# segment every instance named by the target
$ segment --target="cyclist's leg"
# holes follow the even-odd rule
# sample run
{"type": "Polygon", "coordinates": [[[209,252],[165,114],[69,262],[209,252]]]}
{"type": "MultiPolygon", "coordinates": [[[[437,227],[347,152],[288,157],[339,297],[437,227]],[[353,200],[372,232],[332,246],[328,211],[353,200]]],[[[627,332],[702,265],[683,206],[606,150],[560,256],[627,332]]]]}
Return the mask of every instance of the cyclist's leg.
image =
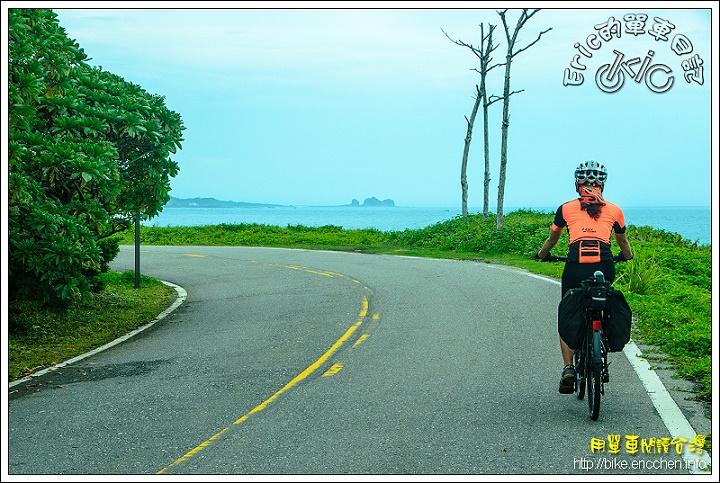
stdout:
{"type": "MultiPolygon", "coordinates": [[[[561,282],[561,298],[570,289],[578,287],[583,279],[578,277],[577,273],[578,271],[577,267],[578,263],[566,262],[562,275],[561,282]]],[[[566,366],[573,363],[573,356],[574,352],[560,336],[560,348],[564,366],[566,366]]]]}
{"type": "Polygon", "coordinates": [[[559,388],[559,392],[562,394],[571,394],[575,391],[576,375],[576,370],[573,359],[574,359],[574,351],[568,347],[566,343],[560,337],[560,341],[563,352],[563,358],[569,357],[570,362],[566,362],[562,372],[559,388]]]}
{"type": "Polygon", "coordinates": [[[613,283],[615,278],[616,273],[615,266],[614,262],[611,260],[609,260],[598,263],[598,268],[595,269],[603,272],[605,280],[608,282],[613,283]]]}
{"type": "Polygon", "coordinates": [[[566,366],[573,363],[574,354],[574,350],[570,348],[564,340],[560,336],[559,341],[560,339],[561,352],[564,366],[566,366]]]}
{"type": "MultiPolygon", "coordinates": [[[[563,363],[563,367],[560,380],[559,391],[562,394],[571,394],[575,391],[576,369],[574,365],[574,350],[569,347],[563,339],[559,337],[560,346],[563,363]]],[[[583,279],[581,273],[583,272],[577,268],[578,263],[566,262],[561,281],[561,295],[564,295],[567,290],[577,287],[583,279]]]]}

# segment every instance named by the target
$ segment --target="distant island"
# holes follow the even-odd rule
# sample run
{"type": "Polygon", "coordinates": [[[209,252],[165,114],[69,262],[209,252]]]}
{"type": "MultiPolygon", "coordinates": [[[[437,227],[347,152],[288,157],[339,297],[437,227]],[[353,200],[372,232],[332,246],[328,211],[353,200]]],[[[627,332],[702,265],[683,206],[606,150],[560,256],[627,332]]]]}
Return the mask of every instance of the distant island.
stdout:
{"type": "Polygon", "coordinates": [[[350,206],[354,206],[361,207],[359,206],[378,207],[394,207],[395,205],[394,201],[391,199],[380,200],[375,197],[366,198],[362,204],[356,199],[352,199],[350,206]]]}
{"type": "Polygon", "coordinates": [[[183,199],[170,196],[170,201],[164,206],[170,208],[235,208],[274,207],[280,207],[284,205],[242,202],[228,201],[218,200],[214,198],[201,198],[183,199]]]}
{"type": "MultiPolygon", "coordinates": [[[[287,207],[287,205],[258,203],[229,201],[219,200],[210,197],[183,199],[170,196],[170,201],[164,206],[168,208],[264,208],[287,207]]],[[[338,206],[361,207],[395,207],[395,202],[391,199],[380,200],[374,197],[364,199],[362,205],[357,199],[353,199],[349,205],[340,205],[338,206]]]]}

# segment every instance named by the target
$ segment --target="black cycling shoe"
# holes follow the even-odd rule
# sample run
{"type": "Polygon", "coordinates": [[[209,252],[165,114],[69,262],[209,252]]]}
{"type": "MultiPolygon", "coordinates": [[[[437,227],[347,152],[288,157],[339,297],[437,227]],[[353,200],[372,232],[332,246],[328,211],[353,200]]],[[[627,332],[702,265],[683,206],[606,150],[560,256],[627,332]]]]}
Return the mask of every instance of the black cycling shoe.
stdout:
{"type": "Polygon", "coordinates": [[[573,364],[569,364],[564,367],[562,374],[559,389],[560,394],[572,394],[575,390],[576,372],[573,364]]]}

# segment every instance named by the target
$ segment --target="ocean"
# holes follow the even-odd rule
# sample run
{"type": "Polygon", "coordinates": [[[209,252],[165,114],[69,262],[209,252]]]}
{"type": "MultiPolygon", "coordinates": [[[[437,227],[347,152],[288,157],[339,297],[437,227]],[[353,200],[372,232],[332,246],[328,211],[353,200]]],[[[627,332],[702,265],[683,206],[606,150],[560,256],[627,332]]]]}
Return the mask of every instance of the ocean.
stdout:
{"type": "MultiPolygon", "coordinates": [[[[189,226],[250,223],[278,226],[301,225],[312,227],[333,225],[348,229],[374,228],[383,231],[398,231],[422,228],[460,216],[462,211],[458,208],[445,208],[338,206],[263,206],[258,207],[209,208],[189,207],[167,207],[155,218],[141,222],[146,226],[189,226]]],[[[711,207],[623,207],[627,225],[647,226],[673,233],[677,233],[693,242],[697,241],[701,244],[711,244],[711,207]]],[[[531,208],[538,211],[554,212],[556,208],[531,208]]],[[[468,208],[470,214],[480,213],[482,209],[468,208]]],[[[505,214],[518,209],[505,207],[505,214]]]]}

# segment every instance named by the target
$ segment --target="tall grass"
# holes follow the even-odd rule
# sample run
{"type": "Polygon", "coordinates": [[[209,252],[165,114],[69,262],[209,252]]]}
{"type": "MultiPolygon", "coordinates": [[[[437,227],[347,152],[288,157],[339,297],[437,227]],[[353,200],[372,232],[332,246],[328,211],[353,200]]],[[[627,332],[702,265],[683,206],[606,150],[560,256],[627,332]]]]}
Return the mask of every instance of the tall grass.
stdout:
{"type": "Polygon", "coordinates": [[[647,258],[639,256],[631,261],[627,262],[627,266],[616,279],[616,284],[622,284],[628,292],[640,295],[645,295],[653,293],[660,289],[661,282],[667,278],[661,267],[652,256],[647,258]]]}

